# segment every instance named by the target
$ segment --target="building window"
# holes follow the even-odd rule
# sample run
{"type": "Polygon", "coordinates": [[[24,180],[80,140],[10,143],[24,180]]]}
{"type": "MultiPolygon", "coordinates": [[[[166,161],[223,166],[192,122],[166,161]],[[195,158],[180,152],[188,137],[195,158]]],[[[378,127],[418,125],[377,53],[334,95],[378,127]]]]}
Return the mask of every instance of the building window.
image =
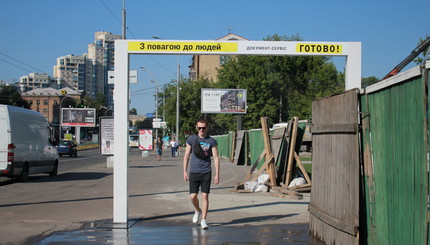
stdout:
{"type": "Polygon", "coordinates": [[[47,114],[48,113],[48,109],[46,108],[43,109],[43,114],[47,114]]]}
{"type": "Polygon", "coordinates": [[[54,105],[58,105],[58,100],[54,100],[54,105]]]}
{"type": "Polygon", "coordinates": [[[43,100],[43,104],[46,105],[48,105],[48,100],[43,100]]]}

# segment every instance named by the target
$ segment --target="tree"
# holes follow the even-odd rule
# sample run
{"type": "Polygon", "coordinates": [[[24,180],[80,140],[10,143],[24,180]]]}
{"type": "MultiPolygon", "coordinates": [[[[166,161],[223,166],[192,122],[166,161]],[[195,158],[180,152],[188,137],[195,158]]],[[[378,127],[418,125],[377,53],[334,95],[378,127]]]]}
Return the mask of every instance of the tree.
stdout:
{"type": "Polygon", "coordinates": [[[362,78],[362,87],[365,88],[380,81],[379,79],[374,76],[370,76],[372,77],[362,78]]]}
{"type": "MultiPolygon", "coordinates": [[[[208,80],[204,79],[193,81],[186,79],[181,79],[180,88],[180,102],[179,121],[180,129],[179,127],[180,137],[183,137],[183,132],[187,131],[194,132],[195,130],[195,123],[200,118],[206,118],[211,126],[211,133],[214,134],[220,131],[214,131],[213,123],[213,115],[201,113],[201,88],[212,88],[214,84],[208,80]]],[[[176,93],[177,89],[176,84],[167,84],[164,89],[165,103],[161,108],[161,110],[165,110],[167,126],[172,132],[176,132],[176,99],[177,101],[176,93]]],[[[184,142],[184,138],[180,138],[180,142],[184,142]]]]}
{"type": "Polygon", "coordinates": [[[30,105],[27,101],[23,99],[18,91],[11,86],[7,86],[4,85],[0,86],[0,104],[10,105],[20,107],[27,108],[25,109],[30,109],[30,105]]]}
{"type": "Polygon", "coordinates": [[[136,108],[132,108],[129,113],[131,115],[137,115],[137,109],[136,108]]]}
{"type": "MultiPolygon", "coordinates": [[[[415,65],[420,65],[424,60],[425,57],[429,50],[428,46],[422,53],[421,52],[422,57],[418,57],[413,61],[417,64],[415,65]]],[[[422,38],[421,37],[417,46],[421,44],[427,39],[430,37],[427,34],[426,37],[424,39],[422,38]]]]}
{"type": "MultiPolygon", "coordinates": [[[[247,95],[248,111],[243,120],[243,129],[260,128],[260,117],[268,117],[271,124],[281,121],[286,121],[292,117],[297,116],[302,119],[308,118],[311,113],[311,104],[312,100],[332,94],[343,90],[343,82],[339,80],[337,70],[327,57],[318,56],[240,56],[227,58],[221,67],[218,72],[218,82],[216,86],[222,88],[236,88],[247,89],[247,95]]],[[[220,114],[216,116],[216,121],[224,128],[230,130],[235,130],[235,121],[233,115],[220,114]]],[[[266,40],[282,41],[295,40],[302,40],[298,35],[290,37],[276,35],[266,38],[266,40]]]]}

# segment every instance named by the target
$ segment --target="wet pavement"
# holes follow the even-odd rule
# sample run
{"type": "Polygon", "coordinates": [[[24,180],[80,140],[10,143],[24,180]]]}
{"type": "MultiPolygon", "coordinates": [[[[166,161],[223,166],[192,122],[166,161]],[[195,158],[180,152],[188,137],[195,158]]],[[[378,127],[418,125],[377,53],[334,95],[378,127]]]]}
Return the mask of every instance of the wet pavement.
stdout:
{"type": "Polygon", "coordinates": [[[303,200],[274,197],[269,193],[240,193],[233,191],[235,185],[246,176],[250,167],[233,165],[223,158],[221,162],[221,182],[211,188],[208,222],[209,230],[202,230],[199,225],[194,225],[191,221],[194,211],[188,195],[188,183],[183,180],[182,171],[182,158],[165,157],[160,161],[156,161],[155,154],[143,158],[140,151],[131,152],[129,161],[128,213],[129,220],[128,227],[120,224],[112,224],[113,205],[112,192],[113,181],[112,168],[107,168],[105,164],[99,164],[59,175],[46,181],[35,181],[2,187],[2,194],[7,198],[2,199],[0,234],[5,244],[38,244],[42,245],[61,244],[233,244],[319,244],[308,233],[310,193],[303,193],[303,200]],[[17,189],[25,191],[26,195],[16,195],[17,189]]]}
{"type": "Polygon", "coordinates": [[[221,244],[225,245],[244,244],[316,244],[322,244],[309,236],[307,224],[301,224],[297,225],[293,224],[283,225],[279,224],[271,225],[261,225],[255,226],[251,225],[239,226],[234,226],[212,223],[209,228],[205,230],[201,229],[199,225],[189,223],[179,222],[148,221],[139,220],[137,221],[129,221],[129,229],[114,228],[108,223],[93,224],[83,229],[76,231],[62,232],[58,232],[35,244],[42,245],[71,244],[161,244],[165,245],[174,244],[194,244],[202,245],[221,244]]]}

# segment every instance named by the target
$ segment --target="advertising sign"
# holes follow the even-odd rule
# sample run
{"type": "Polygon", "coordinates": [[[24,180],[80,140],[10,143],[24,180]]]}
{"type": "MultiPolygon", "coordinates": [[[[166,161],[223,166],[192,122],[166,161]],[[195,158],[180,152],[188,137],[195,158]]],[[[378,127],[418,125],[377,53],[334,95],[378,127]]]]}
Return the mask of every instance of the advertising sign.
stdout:
{"type": "Polygon", "coordinates": [[[96,110],[93,108],[62,108],[61,122],[61,126],[78,126],[93,127],[95,126],[96,114],[96,110]]]}
{"type": "Polygon", "coordinates": [[[139,130],[139,149],[142,150],[153,150],[153,145],[152,130],[139,130]]]}
{"type": "Polygon", "coordinates": [[[246,114],[246,109],[247,105],[246,102],[247,98],[247,93],[246,89],[201,89],[201,113],[223,113],[242,114],[246,114]]]}
{"type": "Polygon", "coordinates": [[[100,127],[100,140],[101,144],[100,145],[100,151],[101,155],[113,155],[114,151],[114,118],[112,117],[100,117],[100,123],[99,121],[100,127]]]}

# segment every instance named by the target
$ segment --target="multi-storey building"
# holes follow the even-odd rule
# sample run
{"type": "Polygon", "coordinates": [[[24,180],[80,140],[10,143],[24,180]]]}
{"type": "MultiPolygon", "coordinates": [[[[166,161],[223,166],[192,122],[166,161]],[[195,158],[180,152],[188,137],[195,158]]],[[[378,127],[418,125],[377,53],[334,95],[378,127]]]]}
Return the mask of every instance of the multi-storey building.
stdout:
{"type": "Polygon", "coordinates": [[[98,93],[106,95],[106,99],[109,108],[113,108],[113,85],[110,85],[107,83],[108,79],[108,71],[114,70],[114,63],[115,59],[114,52],[114,43],[116,39],[121,39],[121,35],[114,35],[110,32],[106,32],[95,32],[95,38],[94,43],[88,44],[88,59],[90,59],[92,63],[92,72],[91,76],[92,80],[92,85],[91,96],[95,97],[98,93]]]}
{"type": "Polygon", "coordinates": [[[50,76],[46,73],[38,74],[40,73],[31,73],[27,76],[24,76],[20,77],[19,86],[21,91],[27,91],[32,90],[38,88],[47,88],[51,86],[51,80],[50,76]]]}
{"type": "Polygon", "coordinates": [[[57,89],[60,89],[68,87],[77,90],[86,91],[87,87],[86,85],[87,79],[86,75],[87,75],[86,71],[88,67],[88,62],[86,54],[79,56],[73,55],[68,55],[57,58],[57,62],[53,69],[54,76],[57,81],[57,89]]]}
{"type": "Polygon", "coordinates": [[[49,123],[59,123],[60,116],[61,112],[61,108],[66,107],[71,104],[73,104],[73,101],[76,100],[81,99],[81,94],[80,92],[67,87],[60,90],[55,89],[51,88],[39,88],[29,91],[21,93],[21,97],[29,103],[31,107],[30,109],[42,113],[47,119],[49,123]]]}
{"type": "MultiPolygon", "coordinates": [[[[188,67],[190,68],[189,75],[190,80],[196,80],[205,78],[212,81],[217,81],[217,75],[218,69],[221,65],[222,59],[220,55],[192,55],[192,64],[188,67]]],[[[243,40],[248,41],[248,39],[242,37],[232,33],[231,33],[223,37],[216,39],[222,41],[234,41],[243,40]]]]}

